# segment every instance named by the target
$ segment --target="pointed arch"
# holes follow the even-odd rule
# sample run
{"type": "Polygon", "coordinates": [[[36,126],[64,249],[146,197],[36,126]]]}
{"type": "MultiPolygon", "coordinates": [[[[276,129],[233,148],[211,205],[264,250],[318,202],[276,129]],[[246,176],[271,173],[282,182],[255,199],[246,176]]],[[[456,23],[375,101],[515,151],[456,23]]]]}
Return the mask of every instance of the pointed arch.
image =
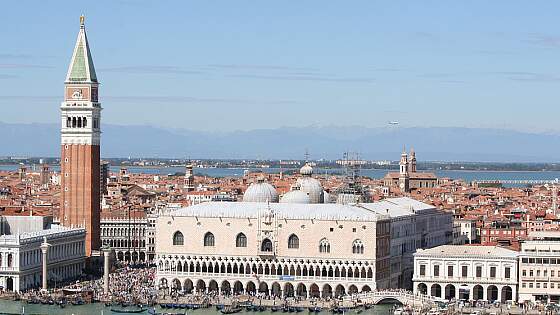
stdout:
{"type": "Polygon", "coordinates": [[[241,247],[247,247],[247,238],[245,234],[243,233],[238,233],[236,237],[236,247],[240,248],[241,247]]]}
{"type": "Polygon", "coordinates": [[[364,252],[364,246],[363,242],[359,239],[357,239],[353,241],[352,246],[352,253],[355,254],[363,254],[364,252]]]}
{"type": "Polygon", "coordinates": [[[207,247],[214,247],[215,245],[215,238],[213,233],[209,232],[207,232],[204,236],[204,246],[207,247]]]}
{"type": "Polygon", "coordinates": [[[319,247],[319,252],[322,253],[330,253],[330,242],[325,238],[324,238],[320,240],[319,247]]]}
{"type": "Polygon", "coordinates": [[[291,234],[288,239],[288,248],[291,249],[298,249],[299,247],[299,237],[295,234],[291,234]]]}
{"type": "Polygon", "coordinates": [[[184,245],[184,237],[182,233],[183,232],[177,231],[173,234],[173,245],[184,245]]]}

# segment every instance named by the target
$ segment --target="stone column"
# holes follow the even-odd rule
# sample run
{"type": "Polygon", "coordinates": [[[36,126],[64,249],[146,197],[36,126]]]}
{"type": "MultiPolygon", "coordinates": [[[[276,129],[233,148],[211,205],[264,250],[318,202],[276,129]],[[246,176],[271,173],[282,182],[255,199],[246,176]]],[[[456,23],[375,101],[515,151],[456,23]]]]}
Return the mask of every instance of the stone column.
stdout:
{"type": "Polygon", "coordinates": [[[104,269],[103,282],[103,286],[104,294],[108,294],[109,292],[109,280],[110,264],[109,264],[111,249],[107,247],[102,248],[102,249],[104,260],[104,269]]]}
{"type": "Polygon", "coordinates": [[[47,282],[48,278],[47,269],[48,249],[50,245],[50,244],[47,243],[47,239],[45,236],[43,242],[40,247],[40,248],[42,252],[42,290],[47,290],[47,282]]]}

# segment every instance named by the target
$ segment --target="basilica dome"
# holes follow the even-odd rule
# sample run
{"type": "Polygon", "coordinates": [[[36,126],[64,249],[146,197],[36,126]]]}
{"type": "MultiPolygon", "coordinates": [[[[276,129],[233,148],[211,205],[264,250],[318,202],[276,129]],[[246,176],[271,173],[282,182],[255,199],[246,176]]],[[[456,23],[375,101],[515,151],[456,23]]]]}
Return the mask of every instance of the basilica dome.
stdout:
{"type": "Polygon", "coordinates": [[[313,172],[313,168],[307,163],[299,170],[302,177],[297,180],[296,184],[300,187],[300,191],[304,192],[304,193],[308,194],[311,203],[323,203],[324,200],[323,195],[323,188],[319,180],[312,177],[313,172]]]}
{"type": "Polygon", "coordinates": [[[288,192],[284,194],[280,200],[280,203],[304,204],[308,204],[312,202],[311,201],[309,194],[305,192],[301,191],[299,186],[294,186],[291,191],[288,192]]]}
{"type": "Polygon", "coordinates": [[[307,162],[300,170],[300,175],[309,176],[311,176],[313,173],[313,169],[307,162]]]}
{"type": "Polygon", "coordinates": [[[265,181],[264,177],[259,177],[256,183],[253,183],[248,187],[243,196],[243,202],[271,202],[275,203],[279,201],[279,197],[275,187],[265,181]]]}

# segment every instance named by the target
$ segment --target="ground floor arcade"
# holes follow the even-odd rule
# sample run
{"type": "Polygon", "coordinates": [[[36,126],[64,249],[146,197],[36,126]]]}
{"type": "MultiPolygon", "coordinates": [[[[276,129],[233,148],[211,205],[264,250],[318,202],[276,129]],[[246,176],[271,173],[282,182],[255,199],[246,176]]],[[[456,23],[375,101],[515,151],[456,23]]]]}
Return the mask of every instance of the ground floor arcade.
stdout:
{"type": "MultiPolygon", "coordinates": [[[[4,273],[0,272],[0,289],[4,291],[11,291],[18,292],[41,287],[42,281],[42,268],[40,267],[35,268],[18,272],[17,271],[4,273]]],[[[54,287],[63,282],[70,279],[74,279],[78,277],[83,273],[84,265],[83,259],[82,260],[61,264],[61,263],[48,266],[48,275],[47,279],[49,287],[54,287]]]]}
{"type": "Polygon", "coordinates": [[[497,301],[505,302],[508,301],[517,301],[517,286],[513,284],[477,284],[455,283],[441,283],[415,282],[414,289],[415,294],[423,294],[447,300],[453,299],[466,300],[483,300],[492,302],[497,301]]]}
{"type": "Polygon", "coordinates": [[[254,295],[259,294],[268,296],[287,297],[294,297],[294,296],[306,298],[313,297],[321,297],[325,298],[341,296],[363,292],[368,292],[372,290],[372,284],[362,283],[345,283],[325,282],[295,281],[295,279],[285,280],[268,280],[246,279],[233,280],[227,279],[197,278],[167,277],[158,277],[159,288],[170,292],[197,293],[209,293],[214,292],[225,295],[248,294],[254,295]]]}

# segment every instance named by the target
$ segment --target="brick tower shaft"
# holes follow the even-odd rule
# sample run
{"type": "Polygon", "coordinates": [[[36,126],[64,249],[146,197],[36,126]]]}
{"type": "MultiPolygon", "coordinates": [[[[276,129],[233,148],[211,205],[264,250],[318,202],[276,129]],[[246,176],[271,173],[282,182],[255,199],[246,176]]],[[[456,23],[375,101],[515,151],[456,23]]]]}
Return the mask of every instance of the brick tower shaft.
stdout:
{"type": "Polygon", "coordinates": [[[61,105],[61,201],[59,218],[62,225],[72,227],[84,227],[86,231],[86,255],[91,256],[92,252],[100,248],[100,139],[100,133],[101,106],[98,100],[98,83],[85,30],[83,15],[80,19],[80,29],[65,82],[64,100],[61,105]]]}

